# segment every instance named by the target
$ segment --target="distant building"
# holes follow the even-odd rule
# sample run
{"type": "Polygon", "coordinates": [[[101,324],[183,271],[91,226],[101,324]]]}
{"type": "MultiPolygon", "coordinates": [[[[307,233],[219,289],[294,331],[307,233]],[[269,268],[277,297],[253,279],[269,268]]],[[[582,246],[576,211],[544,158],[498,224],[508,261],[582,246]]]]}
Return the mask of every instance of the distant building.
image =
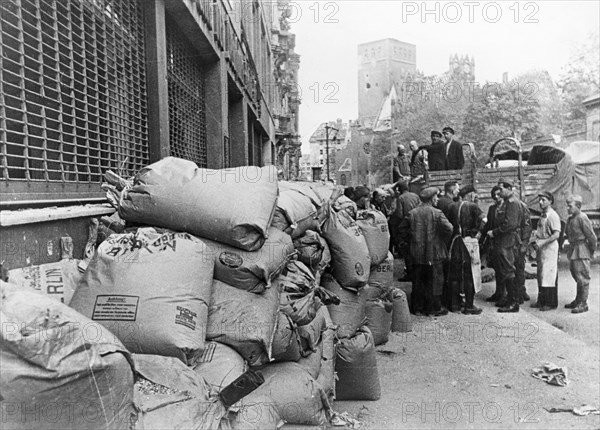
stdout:
{"type": "Polygon", "coordinates": [[[326,180],[328,175],[327,157],[327,150],[329,150],[329,176],[332,180],[335,176],[334,172],[335,166],[335,152],[340,149],[345,148],[351,137],[348,123],[342,123],[342,119],[338,119],[334,122],[322,123],[312,135],[309,140],[310,144],[310,159],[311,167],[321,167],[321,179],[326,180]],[[326,126],[330,127],[328,131],[327,137],[326,126]]]}
{"type": "Polygon", "coordinates": [[[457,53],[449,57],[449,68],[450,80],[456,82],[475,82],[475,62],[473,57],[469,58],[469,55],[459,56],[457,53]]]}
{"type": "Polygon", "coordinates": [[[373,134],[371,130],[362,130],[359,124],[355,122],[350,124],[349,131],[350,140],[345,147],[339,150],[335,154],[335,172],[332,171],[332,176],[335,180],[337,185],[347,186],[370,185],[369,166],[369,145],[373,138],[373,134]]]}
{"type": "Polygon", "coordinates": [[[402,85],[407,75],[416,74],[416,45],[389,38],[381,40],[365,43],[358,45],[358,85],[359,107],[359,123],[365,127],[372,127],[383,102],[394,85],[398,90],[402,85]]]}
{"type": "Polygon", "coordinates": [[[311,154],[303,154],[300,158],[299,164],[300,166],[300,172],[297,180],[308,181],[312,181],[312,173],[311,154]]]}
{"type": "Polygon", "coordinates": [[[595,141],[600,141],[600,94],[596,94],[582,101],[587,111],[586,120],[586,140],[595,141]]]}

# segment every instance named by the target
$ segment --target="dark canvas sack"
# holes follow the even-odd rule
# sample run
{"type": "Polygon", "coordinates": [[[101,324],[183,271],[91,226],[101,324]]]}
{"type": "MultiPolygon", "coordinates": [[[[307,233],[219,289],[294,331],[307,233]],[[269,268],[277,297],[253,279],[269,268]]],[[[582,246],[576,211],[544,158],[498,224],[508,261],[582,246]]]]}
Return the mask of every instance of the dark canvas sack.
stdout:
{"type": "Polygon", "coordinates": [[[277,175],[275,166],[262,167],[247,166],[217,170],[198,168],[194,162],[174,157],[167,157],[140,170],[136,175],[132,185],[123,190],[119,203],[119,214],[125,220],[138,223],[163,227],[179,231],[185,231],[198,236],[250,251],[260,248],[263,243],[274,212],[278,194],[277,175]]]}
{"type": "Polygon", "coordinates": [[[377,265],[383,262],[388,257],[390,236],[387,219],[383,213],[377,210],[359,210],[357,216],[357,224],[361,229],[366,241],[371,259],[371,265],[377,265]]]}
{"type": "Polygon", "coordinates": [[[336,347],[336,371],[338,376],[338,380],[336,386],[336,400],[378,400],[381,395],[381,390],[378,372],[376,352],[372,335],[368,327],[362,326],[353,338],[340,340],[336,347]]]}
{"type": "Polygon", "coordinates": [[[84,315],[101,324],[116,335],[130,351],[136,353],[174,356],[186,363],[203,349],[209,305],[211,299],[214,262],[205,255],[206,246],[201,240],[186,233],[167,232],[159,233],[154,228],[141,228],[131,233],[111,235],[108,239],[100,244],[70,304],[75,309],[84,315]]]}
{"type": "Polygon", "coordinates": [[[327,305],[331,320],[338,328],[337,333],[338,337],[343,338],[351,337],[355,334],[356,330],[360,327],[365,316],[365,301],[360,298],[359,294],[353,291],[342,288],[332,275],[327,273],[322,276],[321,285],[327,290],[337,295],[340,299],[340,305],[327,305]]]}
{"type": "Polygon", "coordinates": [[[244,291],[215,280],[213,288],[213,294],[208,316],[207,339],[216,341],[230,346],[246,359],[251,366],[256,366],[264,364],[270,361],[273,336],[277,322],[277,309],[279,305],[280,291],[280,284],[275,280],[263,294],[255,294],[244,291]]]}
{"type": "Polygon", "coordinates": [[[206,254],[215,260],[214,278],[234,287],[255,293],[263,293],[270,283],[280,272],[294,253],[294,248],[291,237],[287,234],[274,228],[270,228],[268,237],[261,248],[255,251],[245,251],[222,243],[206,240],[208,250],[206,254]]]}
{"type": "Polygon", "coordinates": [[[350,288],[359,288],[368,282],[371,261],[367,244],[361,230],[353,219],[342,210],[338,212],[334,210],[330,210],[329,215],[322,227],[322,233],[328,244],[330,249],[332,259],[331,266],[331,272],[336,279],[343,287],[350,288]]]}

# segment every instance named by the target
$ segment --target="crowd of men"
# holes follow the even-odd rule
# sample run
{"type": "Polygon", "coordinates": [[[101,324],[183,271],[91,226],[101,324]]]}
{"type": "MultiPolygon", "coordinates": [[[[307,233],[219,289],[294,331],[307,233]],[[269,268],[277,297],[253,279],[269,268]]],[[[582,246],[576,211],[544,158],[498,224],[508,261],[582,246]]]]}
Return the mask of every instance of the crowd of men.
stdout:
{"type": "Polygon", "coordinates": [[[417,194],[409,190],[409,181],[402,179],[371,193],[367,187],[347,188],[345,194],[357,203],[359,209],[374,208],[384,213],[388,220],[391,235],[390,250],[405,261],[406,276],[400,280],[413,282],[410,307],[414,314],[438,316],[446,315],[449,311],[472,315],[480,314],[482,310],[474,305],[474,296],[481,286],[480,249],[487,255],[487,265],[494,269],[497,289],[486,301],[495,303],[499,312],[519,312],[520,305],[530,300],[525,287],[525,265],[528,245],[536,249],[538,290],[537,301],[530,306],[545,311],[558,308],[558,262],[560,242],[565,236],[569,243],[568,256],[571,273],[577,285],[576,299],[564,306],[574,313],[587,312],[590,277],[590,262],[597,245],[597,239],[588,216],[581,211],[582,197],[575,194],[559,204],[567,204],[569,216],[564,229],[558,214],[552,207],[555,202],[552,194],[546,191],[540,192],[538,198],[540,213],[536,228],[532,229],[532,219],[529,207],[515,196],[513,183],[503,179],[490,191],[493,202],[486,215],[479,206],[477,192],[471,184],[460,187],[456,181],[445,182],[443,193],[436,187],[425,187],[417,194]]]}

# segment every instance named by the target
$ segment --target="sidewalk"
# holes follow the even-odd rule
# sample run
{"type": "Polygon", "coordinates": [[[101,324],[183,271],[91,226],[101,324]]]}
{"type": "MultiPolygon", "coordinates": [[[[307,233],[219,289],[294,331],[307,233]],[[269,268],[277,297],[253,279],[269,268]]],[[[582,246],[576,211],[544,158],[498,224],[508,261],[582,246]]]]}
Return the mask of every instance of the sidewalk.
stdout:
{"type": "Polygon", "coordinates": [[[536,316],[537,312],[525,305],[519,313],[502,314],[479,298],[476,305],[485,308],[480,316],[453,314],[437,318],[427,317],[413,317],[414,327],[411,333],[391,334],[389,343],[377,347],[382,396],[379,401],[336,401],[334,407],[337,412],[347,411],[360,420],[368,429],[433,428],[484,428],[499,429],[600,428],[600,415],[580,417],[570,413],[549,413],[544,408],[561,407],[573,408],[585,404],[600,408],[600,352],[596,346],[577,339],[536,316]],[[569,383],[567,387],[554,386],[531,376],[531,370],[547,362],[567,367],[569,383]]]}

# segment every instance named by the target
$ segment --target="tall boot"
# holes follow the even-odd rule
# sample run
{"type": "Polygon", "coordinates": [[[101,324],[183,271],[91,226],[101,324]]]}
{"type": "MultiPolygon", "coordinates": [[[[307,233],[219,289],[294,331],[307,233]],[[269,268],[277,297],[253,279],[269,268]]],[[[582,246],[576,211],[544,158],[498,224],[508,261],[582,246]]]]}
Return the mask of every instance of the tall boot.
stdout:
{"type": "Polygon", "coordinates": [[[519,307],[517,286],[515,278],[510,279],[506,280],[507,296],[508,302],[507,306],[499,308],[498,311],[503,313],[510,312],[519,312],[519,307]]]}
{"type": "Polygon", "coordinates": [[[572,309],[576,308],[579,303],[581,299],[581,287],[580,283],[577,283],[576,290],[577,288],[576,297],[571,303],[565,305],[564,307],[568,309],[572,309]]]}
{"type": "Polygon", "coordinates": [[[585,285],[581,285],[581,291],[580,300],[576,307],[571,310],[571,312],[576,314],[579,313],[587,312],[589,309],[587,303],[587,301],[589,293],[589,284],[585,285]]]}

